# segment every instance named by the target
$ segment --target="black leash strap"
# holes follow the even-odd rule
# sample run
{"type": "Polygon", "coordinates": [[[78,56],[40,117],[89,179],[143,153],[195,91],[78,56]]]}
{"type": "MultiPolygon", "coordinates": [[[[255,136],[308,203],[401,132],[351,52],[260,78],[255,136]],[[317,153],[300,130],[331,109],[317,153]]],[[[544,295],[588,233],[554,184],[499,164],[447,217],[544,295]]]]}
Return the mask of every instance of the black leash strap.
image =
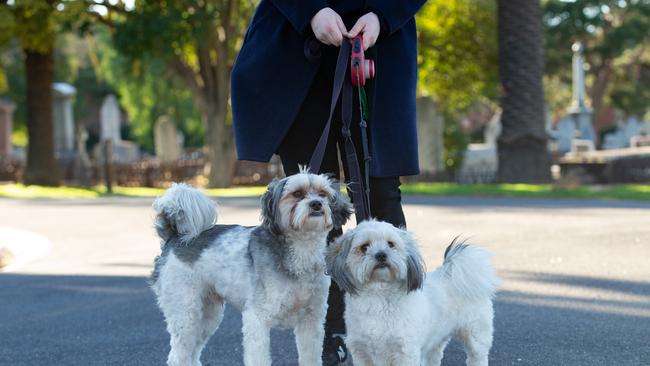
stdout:
{"type": "MultiPolygon", "coordinates": [[[[352,95],[352,85],[349,78],[346,82],[347,74],[347,67],[349,63],[350,45],[345,39],[341,45],[336,65],[329,117],[309,163],[310,170],[315,173],[319,173],[324,156],[330,131],[332,118],[340,95],[341,97],[342,131],[345,146],[346,158],[349,175],[349,186],[352,196],[357,222],[370,219],[369,191],[365,190],[363,180],[354,143],[351,136],[350,128],[352,121],[352,110],[353,106],[352,95]]],[[[363,141],[364,153],[367,147],[367,138],[365,128],[365,122],[362,115],[362,134],[366,141],[363,141]]],[[[369,173],[367,161],[366,163],[366,177],[369,173]]]]}

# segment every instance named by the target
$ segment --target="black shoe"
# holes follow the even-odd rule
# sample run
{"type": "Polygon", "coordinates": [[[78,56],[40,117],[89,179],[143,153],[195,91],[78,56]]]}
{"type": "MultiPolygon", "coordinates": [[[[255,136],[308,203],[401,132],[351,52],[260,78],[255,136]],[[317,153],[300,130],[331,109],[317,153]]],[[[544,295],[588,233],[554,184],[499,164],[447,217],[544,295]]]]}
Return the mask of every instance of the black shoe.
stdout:
{"type": "Polygon", "coordinates": [[[326,334],[324,341],[323,348],[323,352],[322,356],[323,366],[339,366],[344,364],[348,357],[347,349],[345,345],[344,340],[345,335],[338,333],[334,333],[332,334],[326,334]]]}

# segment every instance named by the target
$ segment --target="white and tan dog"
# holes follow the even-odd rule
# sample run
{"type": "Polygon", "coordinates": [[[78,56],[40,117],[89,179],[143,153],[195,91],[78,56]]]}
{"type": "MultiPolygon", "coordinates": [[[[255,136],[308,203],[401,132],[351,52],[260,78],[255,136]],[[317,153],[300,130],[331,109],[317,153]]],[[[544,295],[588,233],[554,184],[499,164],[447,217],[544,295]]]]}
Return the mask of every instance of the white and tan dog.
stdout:
{"type": "Polygon", "coordinates": [[[267,366],[271,364],[270,347],[270,331],[271,327],[292,328],[295,333],[300,365],[320,365],[324,332],[324,324],[330,280],[325,274],[325,256],[327,235],[333,228],[342,226],[350,216],[352,207],[333,182],[325,176],[303,172],[271,183],[262,198],[262,226],[246,227],[238,225],[215,225],[216,211],[214,202],[195,189],[183,184],[175,185],[153,203],[156,212],[155,227],[161,239],[162,254],[156,258],[152,281],[152,286],[164,315],[171,338],[171,349],[167,361],[169,365],[195,366],[200,364],[201,351],[222,320],[225,304],[230,303],[242,312],[244,360],[246,366],[267,366]]]}
{"type": "Polygon", "coordinates": [[[387,223],[376,221],[365,221],[346,233],[330,246],[327,257],[328,267],[333,279],[346,291],[345,300],[346,344],[350,351],[355,366],[405,366],[440,365],[445,347],[452,337],[459,339],[464,345],[467,355],[467,366],[488,366],[488,355],[492,344],[493,324],[493,308],[492,301],[499,281],[490,262],[491,253],[480,247],[453,243],[447,248],[443,265],[434,272],[424,276],[424,266],[415,241],[410,234],[387,223]]]}

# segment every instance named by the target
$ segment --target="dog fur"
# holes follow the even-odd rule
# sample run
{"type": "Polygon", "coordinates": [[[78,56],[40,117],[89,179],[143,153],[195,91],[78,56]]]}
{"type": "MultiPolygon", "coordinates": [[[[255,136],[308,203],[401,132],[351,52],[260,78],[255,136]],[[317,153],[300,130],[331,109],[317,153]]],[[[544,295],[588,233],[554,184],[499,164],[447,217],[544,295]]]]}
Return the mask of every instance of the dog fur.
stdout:
{"type": "Polygon", "coordinates": [[[169,365],[200,365],[200,356],[203,348],[222,320],[226,304],[232,304],[242,312],[244,363],[249,366],[264,366],[272,364],[269,348],[271,327],[292,328],[295,333],[300,365],[321,365],[322,344],[324,335],[324,323],[330,279],[325,274],[325,254],[328,231],[343,226],[351,214],[352,208],[348,200],[328,177],[303,172],[271,183],[262,198],[262,225],[254,227],[235,225],[215,225],[217,214],[214,202],[195,189],[183,184],[174,185],[152,204],[156,214],[154,226],[161,239],[162,254],[156,258],[151,285],[167,323],[171,348],[167,361],[169,365]]]}
{"type": "Polygon", "coordinates": [[[452,337],[459,339],[464,345],[467,355],[467,366],[487,366],[493,331],[493,308],[492,301],[499,281],[490,262],[491,253],[480,247],[454,243],[447,248],[443,265],[434,272],[425,275],[424,265],[416,242],[410,234],[387,223],[376,221],[365,221],[346,233],[330,246],[327,257],[328,268],[334,280],[346,291],[345,300],[346,344],[350,351],[355,366],[405,366],[440,365],[444,349],[452,337]]]}

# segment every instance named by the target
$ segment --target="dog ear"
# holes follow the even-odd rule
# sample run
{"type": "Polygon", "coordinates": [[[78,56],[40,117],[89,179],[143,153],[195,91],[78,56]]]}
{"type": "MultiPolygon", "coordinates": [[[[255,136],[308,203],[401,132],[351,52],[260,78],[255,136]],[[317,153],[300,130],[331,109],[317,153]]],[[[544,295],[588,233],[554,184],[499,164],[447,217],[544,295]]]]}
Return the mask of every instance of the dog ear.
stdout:
{"type": "Polygon", "coordinates": [[[332,213],[332,222],[335,229],[341,228],[347,221],[350,217],[353,212],[353,206],[350,201],[347,195],[341,193],[340,188],[338,184],[333,184],[334,191],[335,191],[334,195],[330,200],[330,206],[332,213]]]}
{"type": "Polygon", "coordinates": [[[328,246],[326,257],[326,261],[329,274],[342,290],[354,295],[358,292],[353,279],[346,262],[348,256],[351,249],[353,234],[346,233],[338,238],[328,246]]]}
{"type": "Polygon", "coordinates": [[[405,243],[407,256],[406,260],[407,268],[407,293],[422,288],[426,271],[423,259],[419,251],[417,242],[410,233],[403,229],[399,229],[400,235],[405,243]]]}
{"type": "Polygon", "coordinates": [[[280,180],[273,180],[267,187],[266,191],[261,198],[261,206],[262,208],[261,213],[262,225],[276,235],[282,235],[282,230],[279,224],[281,217],[278,207],[279,201],[281,200],[287,178],[280,180]]]}

